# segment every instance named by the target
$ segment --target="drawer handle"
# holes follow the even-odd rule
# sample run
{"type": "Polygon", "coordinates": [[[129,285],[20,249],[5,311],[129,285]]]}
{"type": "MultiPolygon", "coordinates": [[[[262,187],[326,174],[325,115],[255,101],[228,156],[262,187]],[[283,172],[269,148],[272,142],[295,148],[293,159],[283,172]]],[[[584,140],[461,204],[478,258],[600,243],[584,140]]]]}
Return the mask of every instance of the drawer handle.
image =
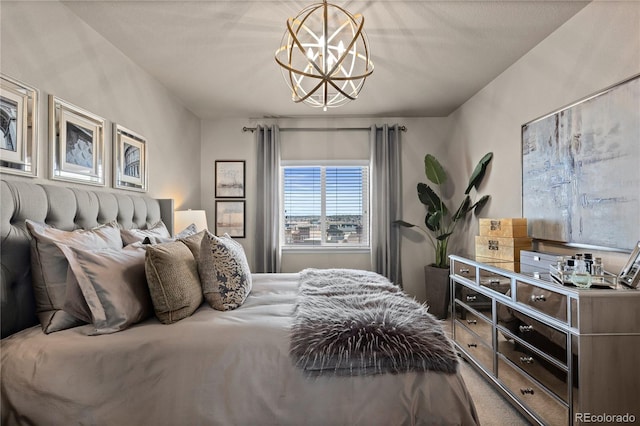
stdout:
{"type": "Polygon", "coordinates": [[[478,298],[474,295],[469,295],[467,296],[466,297],[466,301],[471,302],[476,300],[478,298]]]}
{"type": "Polygon", "coordinates": [[[533,395],[534,394],[534,390],[530,388],[521,388],[520,390],[523,396],[524,395],[529,394],[533,395]]]}
{"type": "Polygon", "coordinates": [[[532,302],[536,302],[540,301],[542,302],[546,301],[546,297],[543,295],[531,295],[530,299],[532,302]]]}
{"type": "Polygon", "coordinates": [[[500,284],[500,280],[496,278],[493,278],[489,280],[489,284],[500,284]]]}
{"type": "Polygon", "coordinates": [[[477,324],[477,320],[473,319],[468,319],[467,322],[469,324],[477,324]]]}
{"type": "Polygon", "coordinates": [[[533,326],[531,325],[520,325],[519,328],[520,332],[525,333],[525,332],[529,332],[533,331],[533,326]]]}
{"type": "Polygon", "coordinates": [[[460,274],[468,274],[470,273],[470,269],[468,268],[460,268],[459,271],[460,274]]]}
{"type": "Polygon", "coordinates": [[[533,259],[535,261],[539,261],[541,260],[539,256],[534,256],[533,259]]]}
{"type": "Polygon", "coordinates": [[[468,347],[470,348],[475,347],[473,348],[477,347],[477,344],[475,343],[468,343],[468,347]]]}
{"type": "Polygon", "coordinates": [[[530,357],[525,356],[521,356],[520,359],[521,362],[525,364],[533,364],[534,362],[534,358],[529,356],[530,357]]]}

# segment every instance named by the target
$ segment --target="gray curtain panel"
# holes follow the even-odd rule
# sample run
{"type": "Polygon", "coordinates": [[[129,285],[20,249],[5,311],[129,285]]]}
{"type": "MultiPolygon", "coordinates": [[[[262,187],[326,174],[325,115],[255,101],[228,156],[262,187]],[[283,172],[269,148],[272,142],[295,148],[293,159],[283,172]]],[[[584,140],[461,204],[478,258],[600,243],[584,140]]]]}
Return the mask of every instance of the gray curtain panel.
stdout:
{"type": "Polygon", "coordinates": [[[254,272],[280,272],[279,221],[280,198],[279,181],[280,155],[280,131],[278,125],[268,126],[257,125],[255,133],[258,155],[257,186],[258,190],[256,214],[256,255],[254,272]]]}
{"type": "Polygon", "coordinates": [[[392,282],[402,287],[402,280],[400,262],[400,228],[394,225],[393,221],[402,217],[401,159],[400,142],[400,129],[398,125],[383,125],[382,127],[372,126],[371,131],[371,226],[371,246],[372,266],[375,271],[385,276],[392,282]]]}

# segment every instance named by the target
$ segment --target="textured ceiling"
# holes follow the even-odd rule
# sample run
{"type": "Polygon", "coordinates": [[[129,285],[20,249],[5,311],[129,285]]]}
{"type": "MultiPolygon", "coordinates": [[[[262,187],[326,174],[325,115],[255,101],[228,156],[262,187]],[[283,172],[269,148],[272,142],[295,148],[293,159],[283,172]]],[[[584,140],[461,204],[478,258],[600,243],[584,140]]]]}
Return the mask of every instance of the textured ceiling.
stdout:
{"type": "Polygon", "coordinates": [[[284,33],[286,20],[315,1],[163,1],[98,0],[94,1],[63,1],[66,6],[142,68],[155,77],[183,102],[186,107],[201,118],[228,117],[383,116],[389,117],[440,116],[448,115],[575,14],[589,2],[578,1],[333,1],[351,12],[363,14],[375,69],[356,101],[327,112],[291,102],[289,90],[273,57],[284,33]]]}

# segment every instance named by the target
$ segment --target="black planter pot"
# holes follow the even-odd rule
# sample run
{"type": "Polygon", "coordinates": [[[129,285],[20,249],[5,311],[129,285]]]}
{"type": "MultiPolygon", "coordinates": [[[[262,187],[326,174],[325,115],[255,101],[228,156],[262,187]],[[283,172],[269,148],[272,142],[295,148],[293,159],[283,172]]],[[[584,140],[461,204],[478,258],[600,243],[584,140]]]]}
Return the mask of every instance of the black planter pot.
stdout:
{"type": "Polygon", "coordinates": [[[424,267],[425,273],[425,281],[427,305],[429,306],[429,312],[439,319],[446,319],[448,315],[450,299],[450,293],[449,268],[438,268],[434,266],[428,265],[424,267]]]}

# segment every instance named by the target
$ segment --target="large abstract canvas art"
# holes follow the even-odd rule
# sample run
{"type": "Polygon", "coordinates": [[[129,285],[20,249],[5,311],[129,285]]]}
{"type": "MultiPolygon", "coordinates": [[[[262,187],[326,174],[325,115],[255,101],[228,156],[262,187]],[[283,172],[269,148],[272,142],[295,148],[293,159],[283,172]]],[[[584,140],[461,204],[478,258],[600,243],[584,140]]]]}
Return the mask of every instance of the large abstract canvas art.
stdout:
{"type": "Polygon", "coordinates": [[[522,126],[523,215],[528,219],[530,236],[537,239],[556,241],[578,245],[604,247],[622,250],[631,250],[640,238],[640,76],[636,76],[601,92],[522,126]]]}

